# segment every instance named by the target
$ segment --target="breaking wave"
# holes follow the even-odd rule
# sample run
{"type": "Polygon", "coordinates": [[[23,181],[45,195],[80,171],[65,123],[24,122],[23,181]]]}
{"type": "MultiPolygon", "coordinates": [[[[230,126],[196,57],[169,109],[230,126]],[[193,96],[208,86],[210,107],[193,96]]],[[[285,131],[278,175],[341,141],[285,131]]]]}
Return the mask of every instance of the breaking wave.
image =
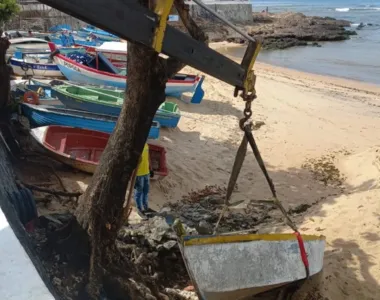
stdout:
{"type": "Polygon", "coordinates": [[[335,11],[340,12],[346,12],[358,10],[363,11],[367,10],[371,11],[375,10],[376,11],[380,11],[380,7],[357,7],[355,8],[335,8],[335,11]]]}
{"type": "Polygon", "coordinates": [[[346,12],[350,11],[350,8],[336,8],[335,10],[339,12],[346,12]]]}

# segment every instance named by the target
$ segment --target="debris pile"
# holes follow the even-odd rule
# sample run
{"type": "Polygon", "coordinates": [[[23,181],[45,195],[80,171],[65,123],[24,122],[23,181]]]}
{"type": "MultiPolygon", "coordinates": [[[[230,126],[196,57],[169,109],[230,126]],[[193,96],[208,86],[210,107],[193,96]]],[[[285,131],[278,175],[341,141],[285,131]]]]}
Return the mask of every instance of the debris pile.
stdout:
{"type": "MultiPolygon", "coordinates": [[[[122,227],[118,235],[118,241],[117,245],[120,251],[136,265],[142,275],[151,277],[155,282],[163,287],[183,288],[191,284],[181,254],[177,241],[177,237],[175,232],[168,224],[165,217],[157,216],[144,222],[126,227],[122,227]]],[[[190,234],[197,234],[194,229],[185,226],[185,230],[190,234]]]]}
{"type": "MultiPolygon", "coordinates": [[[[160,215],[164,216],[168,219],[173,220],[178,218],[185,224],[196,229],[199,234],[212,234],[215,226],[217,223],[224,206],[225,189],[215,186],[207,186],[203,190],[191,193],[178,202],[170,204],[161,210],[160,215]]],[[[238,203],[233,203],[229,210],[225,213],[219,224],[218,233],[222,233],[245,230],[249,230],[252,232],[258,232],[254,227],[270,218],[269,212],[276,208],[272,203],[250,203],[243,207],[238,208],[243,201],[238,203]]]]}

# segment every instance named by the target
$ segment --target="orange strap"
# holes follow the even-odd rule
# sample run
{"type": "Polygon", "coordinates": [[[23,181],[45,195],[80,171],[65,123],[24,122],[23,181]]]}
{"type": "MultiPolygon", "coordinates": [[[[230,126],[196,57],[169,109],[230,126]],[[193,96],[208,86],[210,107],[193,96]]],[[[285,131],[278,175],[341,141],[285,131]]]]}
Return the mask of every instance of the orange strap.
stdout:
{"type": "Polygon", "coordinates": [[[301,258],[306,270],[307,279],[310,276],[309,263],[307,255],[305,248],[303,239],[300,233],[298,232],[293,233],[296,235],[298,242],[298,243],[300,250],[301,258]]]}

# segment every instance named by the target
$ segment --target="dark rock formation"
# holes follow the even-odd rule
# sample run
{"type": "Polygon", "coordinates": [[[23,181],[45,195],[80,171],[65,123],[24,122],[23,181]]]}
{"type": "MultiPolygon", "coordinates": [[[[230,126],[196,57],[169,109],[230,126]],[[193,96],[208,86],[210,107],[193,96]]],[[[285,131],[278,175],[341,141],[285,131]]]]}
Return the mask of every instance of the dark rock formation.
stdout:
{"type": "MultiPolygon", "coordinates": [[[[355,31],[345,29],[350,27],[350,22],[327,17],[318,17],[306,16],[301,13],[283,13],[277,14],[257,13],[253,13],[252,22],[237,26],[250,35],[263,38],[263,49],[284,49],[296,46],[316,45],[309,42],[332,41],[340,41],[349,39],[351,35],[356,35],[355,31]]],[[[201,27],[208,34],[210,42],[215,42],[226,41],[238,43],[242,43],[246,41],[238,34],[220,22],[215,21],[211,22],[198,18],[197,22],[201,27]]],[[[173,26],[181,28],[182,26],[179,22],[173,26]]]]}
{"type": "MultiPolygon", "coordinates": [[[[249,27],[249,34],[252,36],[261,36],[264,40],[263,47],[269,49],[283,49],[295,46],[302,46],[307,45],[307,42],[330,41],[339,41],[349,39],[350,35],[355,34],[355,32],[344,29],[350,26],[350,22],[342,20],[337,20],[332,18],[312,17],[306,16],[300,13],[283,13],[279,14],[266,14],[262,16],[264,14],[254,14],[253,18],[255,25],[249,27]]],[[[310,44],[315,46],[316,44],[310,44]]]]}

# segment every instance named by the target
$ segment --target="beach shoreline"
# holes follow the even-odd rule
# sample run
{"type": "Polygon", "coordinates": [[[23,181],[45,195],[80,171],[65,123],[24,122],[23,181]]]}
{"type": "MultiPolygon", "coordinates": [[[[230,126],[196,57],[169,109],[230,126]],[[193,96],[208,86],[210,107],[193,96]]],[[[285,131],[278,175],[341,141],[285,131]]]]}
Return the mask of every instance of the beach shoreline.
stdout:
{"type": "MultiPolygon", "coordinates": [[[[259,61],[261,60],[260,53],[258,59],[255,64],[257,69],[261,69],[274,71],[282,73],[290,73],[294,76],[299,77],[303,77],[323,81],[331,82],[337,85],[347,86],[354,85],[358,88],[365,90],[377,92],[380,83],[374,82],[370,82],[365,80],[361,80],[356,78],[349,78],[342,76],[344,75],[339,76],[339,72],[333,75],[326,74],[322,74],[317,72],[301,70],[297,69],[297,66],[292,67],[288,67],[282,66],[278,64],[259,61]]],[[[240,53],[244,53],[246,47],[241,45],[241,44],[229,42],[218,42],[214,43],[210,43],[210,47],[220,52],[239,63],[241,62],[242,54],[240,58],[240,53]],[[239,55],[235,55],[236,52],[239,55]]],[[[276,50],[272,52],[282,53],[280,51],[290,51],[288,50],[276,50]]],[[[309,51],[312,49],[310,48],[304,50],[309,51]]]]}

